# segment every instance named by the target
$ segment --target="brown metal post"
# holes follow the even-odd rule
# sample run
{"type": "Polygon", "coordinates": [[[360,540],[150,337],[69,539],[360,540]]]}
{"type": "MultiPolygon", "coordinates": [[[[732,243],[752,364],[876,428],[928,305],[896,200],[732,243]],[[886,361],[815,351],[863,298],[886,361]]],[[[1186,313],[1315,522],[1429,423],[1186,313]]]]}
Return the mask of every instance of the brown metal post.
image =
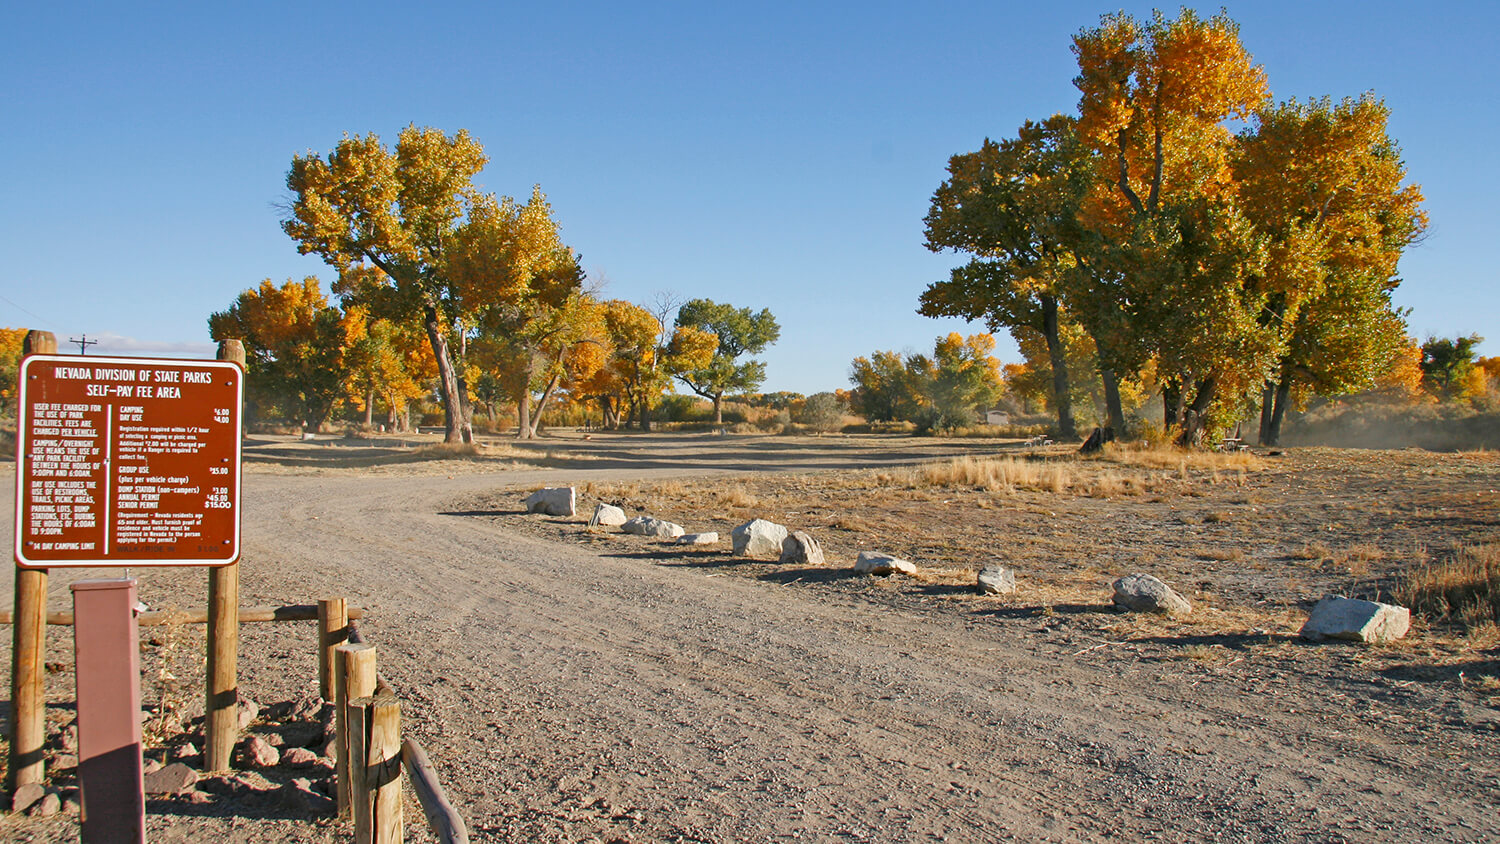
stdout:
{"type": "MultiPolygon", "coordinates": [[[[12,792],[21,785],[43,782],[45,774],[45,763],[42,754],[45,731],[44,669],[43,658],[45,640],[48,573],[47,569],[24,569],[17,565],[15,576],[11,698],[12,706],[12,724],[7,786],[12,792]]],[[[23,355],[56,354],[58,345],[52,332],[28,331],[23,343],[23,355]]],[[[18,424],[25,424],[18,413],[18,424]]]]}
{"type": "Polygon", "coordinates": [[[137,581],[133,579],[83,580],[72,585],[76,623],[74,628],[80,789],[83,801],[81,839],[84,844],[115,844],[145,841],[138,639],[135,615],[137,581]]]}
{"type": "MultiPolygon", "coordinates": [[[[209,572],[205,712],[205,744],[203,756],[205,772],[229,769],[234,744],[238,736],[237,709],[237,678],[239,563],[211,568],[209,572]]],[[[219,344],[217,358],[245,366],[245,350],[239,340],[226,340],[219,344]]]]}
{"type": "Polygon", "coordinates": [[[346,600],[342,598],[319,599],[317,606],[319,639],[319,658],[318,667],[320,695],[324,701],[335,701],[335,647],[347,641],[349,617],[346,600]]]}

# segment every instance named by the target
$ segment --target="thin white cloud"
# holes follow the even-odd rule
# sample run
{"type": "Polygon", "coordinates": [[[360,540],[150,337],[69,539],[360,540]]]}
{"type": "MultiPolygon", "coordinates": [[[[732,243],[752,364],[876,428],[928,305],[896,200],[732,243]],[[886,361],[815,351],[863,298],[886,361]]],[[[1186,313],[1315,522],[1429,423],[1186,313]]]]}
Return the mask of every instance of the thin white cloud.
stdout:
{"type": "MultiPolygon", "coordinates": [[[[217,349],[216,344],[208,342],[176,342],[134,338],[107,332],[96,335],[79,335],[80,339],[87,339],[97,343],[87,347],[86,354],[102,356],[149,357],[183,359],[214,359],[217,349]]],[[[77,344],[69,344],[64,338],[59,337],[59,352],[64,354],[77,352],[77,344]]]]}

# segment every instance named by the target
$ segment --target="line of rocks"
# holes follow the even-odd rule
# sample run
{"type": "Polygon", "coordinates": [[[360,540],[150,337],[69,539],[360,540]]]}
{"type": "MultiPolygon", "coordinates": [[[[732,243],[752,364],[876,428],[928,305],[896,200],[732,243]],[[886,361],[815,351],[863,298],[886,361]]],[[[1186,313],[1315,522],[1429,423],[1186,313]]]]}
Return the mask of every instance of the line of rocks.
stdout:
{"type": "MultiPolygon", "coordinates": [[[[1318,602],[1299,635],[1310,641],[1342,640],[1378,644],[1400,639],[1409,631],[1410,613],[1405,607],[1330,595],[1318,602]]],[[[778,555],[778,563],[825,566],[823,551],[814,537],[803,531],[790,532],[783,526],[757,517],[731,530],[732,554],[743,557],[778,555]]],[[[1191,603],[1159,578],[1145,573],[1132,573],[1113,582],[1113,604],[1122,611],[1160,614],[1177,619],[1192,613],[1191,603]]],[[[625,533],[668,540],[687,546],[707,546],[719,543],[719,534],[711,532],[689,534],[681,525],[645,515],[630,518],[621,507],[599,502],[588,523],[591,528],[618,527],[625,533]]],[[[525,501],[527,512],[569,517],[575,516],[577,496],[573,486],[536,490],[525,501]]],[[[890,554],[865,550],[858,553],[852,569],[857,572],[883,576],[916,573],[916,564],[890,554]]],[[[975,589],[982,594],[1009,595],[1018,591],[1014,569],[991,563],[978,572],[975,589]]]]}

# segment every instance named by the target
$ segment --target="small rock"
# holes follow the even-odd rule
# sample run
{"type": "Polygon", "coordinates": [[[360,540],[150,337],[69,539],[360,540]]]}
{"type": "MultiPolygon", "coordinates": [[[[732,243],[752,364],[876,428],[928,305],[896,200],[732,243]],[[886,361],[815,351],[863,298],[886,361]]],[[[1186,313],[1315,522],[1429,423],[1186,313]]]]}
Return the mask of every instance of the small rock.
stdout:
{"type": "Polygon", "coordinates": [[[624,510],[616,506],[601,503],[596,506],[595,511],[588,524],[590,527],[611,526],[617,526],[624,525],[627,520],[624,510]]]}
{"type": "Polygon", "coordinates": [[[206,804],[212,802],[212,797],[208,794],[197,790],[184,793],[182,796],[188,803],[195,804],[206,804]]]}
{"type": "Polygon", "coordinates": [[[81,812],[81,794],[77,788],[67,788],[62,793],[62,809],[65,814],[73,815],[81,812]]]}
{"type": "Polygon", "coordinates": [[[270,746],[280,749],[286,745],[286,740],[283,735],[277,732],[262,733],[262,737],[270,746]]]}
{"type": "Polygon", "coordinates": [[[258,735],[253,735],[243,740],[238,749],[237,758],[240,767],[249,768],[265,768],[274,767],[279,761],[280,755],[276,748],[271,746],[264,738],[258,735]]]}
{"type": "Polygon", "coordinates": [[[59,748],[64,751],[71,753],[76,752],[77,748],[77,742],[78,730],[76,721],[67,725],[61,732],[59,736],[59,748]]]}
{"type": "Polygon", "coordinates": [[[535,491],[525,499],[527,513],[540,513],[553,516],[568,517],[574,516],[576,511],[576,494],[573,487],[562,487],[558,488],[545,488],[535,491]]]}
{"type": "Polygon", "coordinates": [[[320,745],[323,739],[324,729],[321,724],[314,722],[297,722],[283,725],[277,732],[282,740],[282,747],[310,747],[316,745],[320,745]]]}
{"type": "Polygon", "coordinates": [[[779,560],[783,564],[796,564],[814,566],[822,566],[826,563],[820,544],[809,533],[797,530],[783,540],[779,560]]]}
{"type": "Polygon", "coordinates": [[[52,768],[61,771],[76,768],[80,762],[76,755],[69,753],[59,753],[54,756],[52,762],[52,768]]]}
{"type": "Polygon", "coordinates": [[[853,568],[857,572],[881,575],[887,575],[897,572],[913,575],[916,571],[916,566],[910,562],[885,553],[870,551],[860,551],[853,568]]]}
{"type": "Polygon", "coordinates": [[[1154,612],[1175,616],[1188,615],[1191,611],[1190,603],[1158,578],[1144,573],[1135,573],[1116,580],[1113,585],[1114,592],[1113,601],[1115,605],[1132,612],[1154,612]]]}
{"type": "Polygon", "coordinates": [[[16,814],[25,812],[46,796],[46,790],[42,785],[35,783],[29,783],[18,787],[12,796],[11,813],[16,814]]]}
{"type": "Polygon", "coordinates": [[[296,812],[315,814],[326,814],[332,812],[335,807],[334,802],[327,797],[313,790],[311,782],[306,779],[298,778],[287,783],[277,791],[283,806],[296,812]]]}
{"type": "Polygon", "coordinates": [[[198,791],[224,796],[239,797],[249,796],[275,790],[275,785],[256,772],[243,772],[236,774],[225,774],[199,779],[198,791]]]}
{"type": "Polygon", "coordinates": [[[680,525],[651,517],[641,516],[629,520],[622,525],[622,531],[626,533],[651,537],[672,538],[683,536],[686,532],[680,525]]]}
{"type": "Polygon", "coordinates": [[[34,804],[28,814],[33,817],[49,817],[57,814],[62,808],[61,800],[58,794],[49,791],[41,800],[34,804]]]}
{"type": "Polygon", "coordinates": [[[159,760],[150,757],[143,759],[142,765],[143,773],[148,775],[163,768],[163,763],[159,760]]]}
{"type": "Polygon", "coordinates": [[[144,779],[144,790],[146,794],[171,794],[182,793],[193,789],[198,780],[198,773],[186,764],[179,762],[175,762],[157,770],[147,773],[144,779]]]}
{"type": "Polygon", "coordinates": [[[313,751],[302,747],[294,747],[284,752],[281,757],[281,762],[289,768],[298,769],[311,768],[319,757],[313,751]]]}
{"type": "Polygon", "coordinates": [[[241,694],[237,700],[237,721],[239,730],[244,731],[259,715],[261,709],[255,701],[241,694]]]}
{"type": "Polygon", "coordinates": [[[713,545],[719,543],[719,536],[717,532],[707,532],[703,533],[687,534],[676,538],[675,544],[682,545],[713,545]]]}
{"type": "Polygon", "coordinates": [[[737,556],[751,556],[780,555],[784,541],[788,535],[787,528],[778,524],[757,518],[738,526],[731,531],[733,553],[737,556]]]}
{"type": "Polygon", "coordinates": [[[1005,595],[1014,594],[1017,590],[1014,570],[1000,566],[987,566],[978,573],[976,587],[981,594],[996,594],[1005,595]]]}
{"type": "Polygon", "coordinates": [[[1393,641],[1405,636],[1410,626],[1410,610],[1399,606],[1326,594],[1317,604],[1299,633],[1303,638],[1315,641],[1330,639],[1347,640],[1375,644],[1393,641]]]}
{"type": "Polygon", "coordinates": [[[170,758],[176,761],[180,761],[193,758],[199,756],[199,750],[193,743],[187,742],[173,748],[169,753],[170,758]]]}

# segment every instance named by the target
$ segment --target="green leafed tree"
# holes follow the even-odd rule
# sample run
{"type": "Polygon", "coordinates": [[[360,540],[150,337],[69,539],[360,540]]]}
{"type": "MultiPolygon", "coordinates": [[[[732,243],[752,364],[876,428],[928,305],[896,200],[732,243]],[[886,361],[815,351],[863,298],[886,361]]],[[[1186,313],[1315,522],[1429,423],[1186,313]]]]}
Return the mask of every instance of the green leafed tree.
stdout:
{"type": "Polygon", "coordinates": [[[344,390],[345,331],[339,310],[329,305],[316,277],[308,277],[301,282],[290,280],[278,287],[267,278],[256,288],[242,292],[228,310],[212,314],[207,323],[213,340],[240,339],[245,345],[247,360],[247,383],[250,402],[264,413],[280,416],[315,430],[327,420],[344,390]]]}
{"type": "Polygon", "coordinates": [[[676,320],[676,326],[712,333],[717,339],[717,346],[709,365],[680,373],[677,377],[695,393],[712,401],[716,425],[723,422],[723,397],[728,393],[746,393],[756,391],[765,378],[765,363],[754,360],[740,361],[741,356],[759,354],[779,338],[780,329],[772,313],[767,308],[755,313],[749,307],[739,308],[705,299],[693,299],[680,306],[676,320]]]}

